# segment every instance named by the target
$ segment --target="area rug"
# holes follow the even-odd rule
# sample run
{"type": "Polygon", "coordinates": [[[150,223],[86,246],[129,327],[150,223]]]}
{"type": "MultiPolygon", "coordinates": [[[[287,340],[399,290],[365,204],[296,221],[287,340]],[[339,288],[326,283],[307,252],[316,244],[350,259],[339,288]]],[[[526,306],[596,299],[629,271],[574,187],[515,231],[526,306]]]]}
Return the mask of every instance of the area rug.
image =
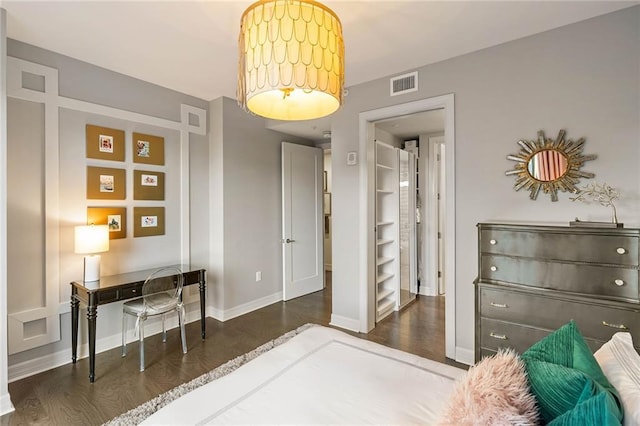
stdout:
{"type": "Polygon", "coordinates": [[[188,382],[178,386],[123,414],[103,424],[107,426],[136,425],[140,423],[149,416],[176,399],[203,385],[228,374],[262,354],[287,341],[296,335],[309,328],[315,326],[315,324],[306,324],[258,347],[250,352],[239,356],[212,370],[188,382]]]}

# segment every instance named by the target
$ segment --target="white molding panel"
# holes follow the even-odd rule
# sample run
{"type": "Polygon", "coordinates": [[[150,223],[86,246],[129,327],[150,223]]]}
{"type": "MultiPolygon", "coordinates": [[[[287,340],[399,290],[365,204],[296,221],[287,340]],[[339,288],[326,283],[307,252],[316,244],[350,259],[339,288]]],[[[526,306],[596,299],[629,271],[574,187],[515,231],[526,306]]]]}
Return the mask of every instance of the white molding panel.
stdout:
{"type": "MultiPolygon", "coordinates": [[[[180,189],[181,263],[190,263],[190,187],[189,142],[190,134],[207,135],[206,110],[181,103],[181,118],[179,122],[60,96],[58,92],[58,70],[13,57],[7,57],[7,97],[43,104],[45,112],[44,184],[45,250],[45,278],[46,296],[44,306],[35,306],[31,309],[15,312],[8,315],[8,349],[11,354],[55,342],[60,340],[60,315],[68,309],[60,309],[60,303],[69,304],[60,300],[61,289],[60,268],[60,230],[59,203],[60,197],[59,166],[59,108],[106,116],[131,122],[155,126],[180,132],[180,173],[181,185],[180,189]],[[28,74],[44,79],[44,91],[39,91],[24,87],[23,78],[28,74]],[[33,336],[24,336],[25,323],[45,320],[44,332],[33,336]]],[[[65,356],[65,363],[69,361],[70,356],[65,356]]],[[[107,339],[115,338],[110,335],[107,339]]]]}

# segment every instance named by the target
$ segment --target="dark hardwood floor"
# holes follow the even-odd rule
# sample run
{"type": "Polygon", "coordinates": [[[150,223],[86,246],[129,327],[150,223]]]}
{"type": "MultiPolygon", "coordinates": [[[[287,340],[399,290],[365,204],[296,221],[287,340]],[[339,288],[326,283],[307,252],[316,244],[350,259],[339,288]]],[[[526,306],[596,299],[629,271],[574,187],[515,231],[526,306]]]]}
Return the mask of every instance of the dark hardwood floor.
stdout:
{"type": "MultiPolygon", "coordinates": [[[[0,417],[0,425],[98,425],[178,385],[194,378],[289,331],[307,323],[314,323],[328,326],[331,313],[331,292],[329,286],[325,290],[285,302],[280,302],[223,323],[207,317],[207,336],[204,341],[199,338],[200,324],[196,322],[187,325],[188,354],[183,355],[180,349],[178,329],[170,330],[166,344],[162,344],[160,334],[145,339],[146,370],[141,374],[138,370],[138,344],[130,344],[127,356],[122,359],[120,347],[96,355],[96,382],[90,385],[88,378],[88,359],[83,359],[9,384],[9,390],[16,412],[0,417]]],[[[370,334],[350,333],[356,336],[438,361],[460,366],[444,357],[444,297],[420,297],[400,312],[395,312],[380,322],[370,334]]]]}

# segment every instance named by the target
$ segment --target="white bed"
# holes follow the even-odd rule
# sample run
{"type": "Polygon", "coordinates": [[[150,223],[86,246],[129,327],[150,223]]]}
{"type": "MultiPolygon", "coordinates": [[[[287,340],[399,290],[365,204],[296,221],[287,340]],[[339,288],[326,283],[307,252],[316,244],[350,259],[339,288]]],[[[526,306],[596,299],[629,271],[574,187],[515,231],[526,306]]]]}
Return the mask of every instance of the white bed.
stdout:
{"type": "Polygon", "coordinates": [[[435,424],[443,410],[456,381],[466,374],[465,370],[433,361],[358,338],[330,328],[315,326],[306,330],[227,375],[198,388],[161,409],[144,421],[145,425],[168,424],[174,425],[191,424],[435,424]]]}

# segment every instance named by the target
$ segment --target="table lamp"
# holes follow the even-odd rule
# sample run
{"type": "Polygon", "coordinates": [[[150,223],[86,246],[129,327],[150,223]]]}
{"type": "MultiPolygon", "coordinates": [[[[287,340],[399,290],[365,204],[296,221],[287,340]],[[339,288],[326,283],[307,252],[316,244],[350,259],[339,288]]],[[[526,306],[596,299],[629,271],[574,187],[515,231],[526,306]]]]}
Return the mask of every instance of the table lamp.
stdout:
{"type": "Polygon", "coordinates": [[[84,270],[83,281],[87,282],[100,280],[100,261],[101,257],[98,253],[109,251],[109,230],[108,225],[88,225],[86,226],[75,226],[75,253],[80,254],[85,254],[84,261],[84,270]]]}

